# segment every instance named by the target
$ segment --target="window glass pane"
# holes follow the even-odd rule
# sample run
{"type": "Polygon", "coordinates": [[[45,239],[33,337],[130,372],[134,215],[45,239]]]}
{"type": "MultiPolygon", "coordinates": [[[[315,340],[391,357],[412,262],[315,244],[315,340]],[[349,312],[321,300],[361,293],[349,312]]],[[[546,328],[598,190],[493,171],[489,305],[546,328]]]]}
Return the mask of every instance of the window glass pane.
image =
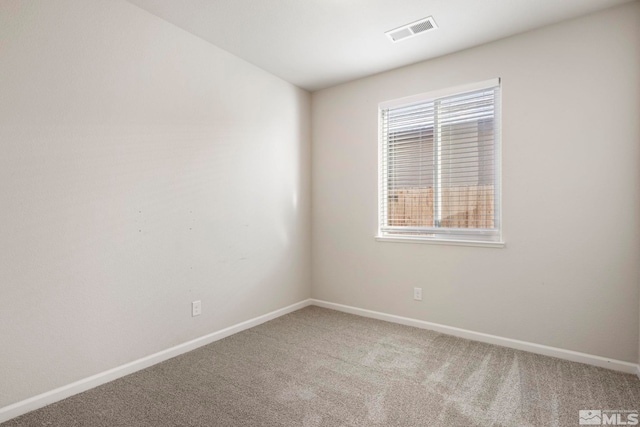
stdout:
{"type": "Polygon", "coordinates": [[[434,169],[433,160],[434,147],[433,132],[433,127],[422,127],[404,131],[390,132],[389,139],[388,181],[389,225],[398,226],[433,226],[433,207],[428,205],[429,198],[428,194],[433,192],[434,169]]]}
{"type": "Polygon", "coordinates": [[[442,216],[440,226],[448,228],[494,228],[494,160],[493,119],[483,119],[456,123],[442,126],[441,137],[441,168],[442,216]]]}

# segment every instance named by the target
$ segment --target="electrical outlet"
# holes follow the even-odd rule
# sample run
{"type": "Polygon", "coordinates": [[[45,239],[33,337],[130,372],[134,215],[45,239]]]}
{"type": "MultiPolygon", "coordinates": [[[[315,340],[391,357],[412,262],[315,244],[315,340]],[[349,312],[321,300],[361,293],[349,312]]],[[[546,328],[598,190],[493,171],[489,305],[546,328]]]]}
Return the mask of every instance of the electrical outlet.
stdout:
{"type": "Polygon", "coordinates": [[[414,300],[421,301],[422,299],[422,288],[415,287],[414,290],[414,295],[413,293],[414,300]]]}
{"type": "Polygon", "coordinates": [[[196,301],[193,301],[192,304],[192,317],[194,317],[200,315],[202,311],[201,302],[200,300],[196,301]]]}

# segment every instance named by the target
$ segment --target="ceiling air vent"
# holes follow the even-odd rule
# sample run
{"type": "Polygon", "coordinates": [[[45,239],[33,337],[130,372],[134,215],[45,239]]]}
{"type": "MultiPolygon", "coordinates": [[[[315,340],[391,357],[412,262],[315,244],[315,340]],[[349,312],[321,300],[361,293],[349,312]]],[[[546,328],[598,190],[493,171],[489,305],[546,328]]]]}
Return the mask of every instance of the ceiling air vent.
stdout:
{"type": "Polygon", "coordinates": [[[397,42],[414,36],[418,34],[433,30],[438,28],[432,16],[430,16],[389,31],[385,32],[385,33],[393,42],[397,42]]]}

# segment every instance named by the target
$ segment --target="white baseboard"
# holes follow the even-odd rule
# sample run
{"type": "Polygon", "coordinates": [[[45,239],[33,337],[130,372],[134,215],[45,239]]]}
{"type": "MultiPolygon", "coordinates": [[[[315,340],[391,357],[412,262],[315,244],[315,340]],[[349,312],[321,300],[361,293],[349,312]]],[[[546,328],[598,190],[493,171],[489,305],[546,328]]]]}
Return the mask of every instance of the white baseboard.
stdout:
{"type": "Polygon", "coordinates": [[[237,324],[221,330],[184,343],[95,375],[35,396],[5,407],[0,408],[0,424],[11,419],[98,386],[138,371],[234,334],[305,307],[311,304],[311,300],[307,299],[294,304],[237,324]]]}
{"type": "Polygon", "coordinates": [[[583,363],[622,372],[640,375],[640,366],[637,364],[569,350],[512,339],[439,324],[380,312],[314,299],[310,303],[317,306],[353,314],[434,331],[458,337],[501,346],[576,362],[583,363]]]}
{"type": "Polygon", "coordinates": [[[403,317],[320,300],[314,299],[307,299],[286,307],[246,321],[123,365],[5,407],[0,409],[0,423],[106,383],[146,368],[195,349],[305,307],[313,305],[362,316],[420,328],[468,339],[497,345],[606,368],[623,372],[636,374],[640,379],[640,365],[636,364],[568,350],[477,332],[420,320],[403,317]]]}

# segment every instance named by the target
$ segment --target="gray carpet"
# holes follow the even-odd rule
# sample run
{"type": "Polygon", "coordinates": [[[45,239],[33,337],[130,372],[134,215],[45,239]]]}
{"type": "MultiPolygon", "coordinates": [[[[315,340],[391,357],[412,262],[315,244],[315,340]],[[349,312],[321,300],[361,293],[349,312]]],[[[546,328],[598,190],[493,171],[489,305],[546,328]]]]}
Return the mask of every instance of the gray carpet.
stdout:
{"type": "Polygon", "coordinates": [[[640,380],[635,376],[557,359],[466,340],[415,328],[360,317],[311,306],[139,372],[4,423],[2,427],[33,426],[325,426],[577,426],[579,409],[640,410],[640,380]]]}

